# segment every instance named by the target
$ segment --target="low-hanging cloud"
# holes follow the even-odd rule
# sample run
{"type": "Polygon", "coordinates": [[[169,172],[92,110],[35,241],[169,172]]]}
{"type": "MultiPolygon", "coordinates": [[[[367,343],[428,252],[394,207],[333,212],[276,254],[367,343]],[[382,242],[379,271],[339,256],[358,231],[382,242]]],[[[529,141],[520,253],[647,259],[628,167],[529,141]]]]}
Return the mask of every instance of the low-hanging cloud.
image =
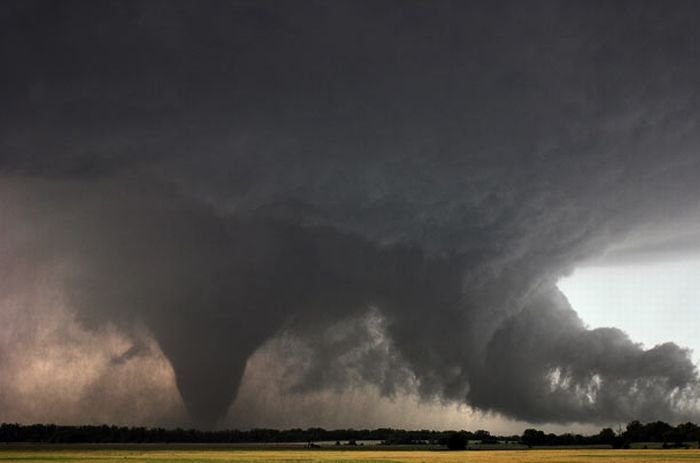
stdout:
{"type": "MultiPolygon", "coordinates": [[[[203,4],[124,1],[106,4],[83,2],[11,2],[0,7],[2,58],[13,69],[3,77],[0,152],[2,314],[12,329],[0,330],[0,368],[8,372],[25,336],[47,324],[18,309],[46,287],[56,291],[81,325],[104,337],[108,326],[131,337],[101,368],[134,368],[143,352],[162,352],[172,366],[175,381],[193,424],[216,425],[236,395],[249,357],[272,339],[294,340],[292,354],[278,366],[289,370],[287,394],[370,383],[386,396],[407,392],[531,422],[609,422],[635,418],[696,418],[697,375],[687,351],[671,343],[645,350],[617,329],[587,329],[554,284],[579,262],[602,255],[629,236],[656,236],[658,222],[686,224],[698,222],[698,63],[693,3],[660,4],[575,2],[401,3],[389,2],[279,3],[209,2],[203,4]]],[[[175,417],[181,404],[169,399],[163,403],[175,417]]],[[[53,313],[46,302],[39,313],[53,313]]]]}

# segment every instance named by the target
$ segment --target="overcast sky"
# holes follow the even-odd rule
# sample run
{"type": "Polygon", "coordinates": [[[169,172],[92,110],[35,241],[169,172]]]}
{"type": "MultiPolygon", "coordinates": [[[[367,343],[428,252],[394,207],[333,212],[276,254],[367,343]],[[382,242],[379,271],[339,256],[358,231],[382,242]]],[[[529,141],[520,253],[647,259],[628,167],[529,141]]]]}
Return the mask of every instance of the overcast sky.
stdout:
{"type": "Polygon", "coordinates": [[[700,7],[693,1],[352,1],[21,1],[0,3],[0,387],[0,421],[206,426],[271,426],[489,428],[497,432],[519,432],[526,426],[587,430],[633,420],[700,421],[696,345],[700,235],[699,33],[695,23],[700,7]]]}

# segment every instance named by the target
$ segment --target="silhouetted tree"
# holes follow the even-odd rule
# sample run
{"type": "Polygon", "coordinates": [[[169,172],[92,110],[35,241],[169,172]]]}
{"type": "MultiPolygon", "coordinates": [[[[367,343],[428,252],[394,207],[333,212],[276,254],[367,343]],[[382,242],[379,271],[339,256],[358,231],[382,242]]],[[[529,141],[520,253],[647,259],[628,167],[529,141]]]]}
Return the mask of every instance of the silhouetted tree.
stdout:
{"type": "Polygon", "coordinates": [[[607,427],[602,429],[597,436],[600,444],[615,445],[616,435],[612,428],[607,427]]]}
{"type": "Polygon", "coordinates": [[[447,448],[450,450],[465,450],[469,442],[469,435],[465,432],[461,431],[459,432],[455,432],[450,435],[447,440],[447,448]]]}
{"type": "Polygon", "coordinates": [[[529,447],[536,445],[544,445],[546,436],[544,432],[542,431],[531,428],[527,428],[523,433],[521,438],[521,442],[529,447]]]}

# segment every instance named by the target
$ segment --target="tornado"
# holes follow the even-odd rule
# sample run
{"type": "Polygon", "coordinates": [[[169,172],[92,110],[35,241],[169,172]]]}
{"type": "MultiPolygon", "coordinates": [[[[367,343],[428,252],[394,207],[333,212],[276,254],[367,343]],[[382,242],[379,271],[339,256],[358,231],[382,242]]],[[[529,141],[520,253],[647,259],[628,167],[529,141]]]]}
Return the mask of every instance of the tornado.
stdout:
{"type": "MultiPolygon", "coordinates": [[[[152,342],[172,370],[174,387],[188,415],[180,424],[209,429],[221,427],[254,355],[274,340],[293,339],[304,349],[281,353],[268,376],[293,365],[281,389],[286,401],[296,394],[371,386],[387,397],[405,394],[533,423],[615,423],[632,419],[697,420],[698,373],[687,348],[668,342],[647,349],[616,327],[590,329],[555,284],[583,262],[614,253],[632,236],[641,255],[646,243],[681,241],[675,256],[697,247],[691,229],[699,223],[700,167],[698,32],[693,20],[700,12],[693,2],[583,2],[333,2],[148,2],[7,2],[0,9],[0,57],[7,66],[0,87],[0,321],[1,406],[14,410],[19,397],[46,386],[22,373],[24,363],[38,360],[57,298],[74,325],[98,337],[114,332],[152,342]],[[21,348],[31,338],[35,350],[21,348]]],[[[88,394],[88,371],[60,393],[67,409],[50,416],[90,419],[89,411],[68,412],[88,394]]],[[[123,361],[91,360],[91,368],[110,371],[142,354],[114,335],[110,344],[123,361]]],[[[74,366],[92,350],[68,336],[52,341],[74,366]]],[[[117,385],[126,397],[138,397],[134,383],[117,385]]],[[[108,408],[97,398],[93,409],[108,408]]]]}

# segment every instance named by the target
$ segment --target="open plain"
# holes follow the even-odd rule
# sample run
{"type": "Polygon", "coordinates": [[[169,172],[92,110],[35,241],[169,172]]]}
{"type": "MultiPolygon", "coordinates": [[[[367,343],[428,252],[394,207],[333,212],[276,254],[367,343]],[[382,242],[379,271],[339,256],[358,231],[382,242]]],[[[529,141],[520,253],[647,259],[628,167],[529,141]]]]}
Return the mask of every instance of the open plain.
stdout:
{"type": "Polygon", "coordinates": [[[104,463],[129,462],[160,463],[171,462],[203,463],[210,462],[247,463],[277,462],[282,463],[454,463],[468,462],[491,463],[605,463],[626,462],[630,463],[663,462],[700,462],[700,450],[612,450],[590,449],[477,451],[381,450],[309,450],[273,449],[265,450],[253,449],[176,449],[148,448],[140,449],[131,447],[127,448],[94,449],[14,448],[0,450],[0,461],[32,463],[49,462],[65,463],[74,462],[99,462],[104,463]]]}

